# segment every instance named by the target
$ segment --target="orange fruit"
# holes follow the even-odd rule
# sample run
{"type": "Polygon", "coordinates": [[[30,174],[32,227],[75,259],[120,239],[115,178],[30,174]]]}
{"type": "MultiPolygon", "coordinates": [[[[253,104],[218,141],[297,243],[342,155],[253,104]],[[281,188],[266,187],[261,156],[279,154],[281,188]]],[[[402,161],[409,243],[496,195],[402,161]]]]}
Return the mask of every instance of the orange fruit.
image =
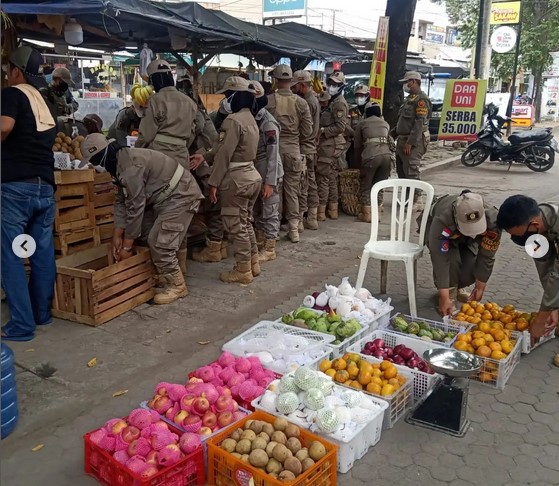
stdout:
{"type": "Polygon", "coordinates": [[[488,346],[483,345],[476,349],[476,354],[482,357],[487,357],[491,356],[492,351],[491,350],[488,346]]]}
{"type": "Polygon", "coordinates": [[[474,339],[471,344],[475,349],[478,349],[480,347],[485,345],[486,344],[485,339],[481,338],[476,338],[478,339],[474,339]]]}
{"type": "Polygon", "coordinates": [[[402,385],[406,383],[406,377],[402,375],[397,375],[396,378],[398,381],[400,385],[402,385]]]}
{"type": "Polygon", "coordinates": [[[358,367],[361,373],[362,372],[367,372],[371,373],[375,366],[375,364],[373,364],[367,361],[363,360],[362,360],[358,363],[358,367]]]}
{"type": "Polygon", "coordinates": [[[347,370],[350,377],[350,378],[355,379],[360,373],[358,366],[353,362],[351,362],[348,366],[347,370]]]}
{"type": "Polygon", "coordinates": [[[505,328],[509,330],[516,330],[516,323],[507,323],[506,325],[505,323],[505,328]]]}
{"type": "Polygon", "coordinates": [[[393,365],[388,367],[387,367],[385,371],[384,372],[384,377],[389,380],[396,377],[398,373],[397,368],[393,365]]]}
{"type": "Polygon", "coordinates": [[[493,351],[502,351],[502,347],[501,347],[500,343],[496,342],[491,342],[489,345],[490,349],[493,351]]]}
{"type": "Polygon", "coordinates": [[[494,305],[490,303],[486,303],[484,306],[486,310],[490,311],[491,309],[492,311],[493,306],[494,305]]]}
{"type": "Polygon", "coordinates": [[[461,322],[465,322],[466,320],[465,316],[463,315],[456,315],[454,319],[461,322]]]}
{"type": "Polygon", "coordinates": [[[329,369],[324,372],[324,373],[329,376],[329,377],[334,378],[336,372],[337,371],[332,368],[329,369]]]}
{"type": "Polygon", "coordinates": [[[333,368],[338,371],[339,370],[345,370],[347,367],[347,362],[342,358],[336,358],[332,363],[332,368],[333,368]]]}
{"type": "Polygon", "coordinates": [[[383,371],[384,371],[388,368],[394,365],[389,361],[385,360],[381,363],[380,369],[383,371]]]}
{"type": "Polygon", "coordinates": [[[513,350],[514,346],[512,342],[510,340],[504,339],[506,340],[502,340],[500,343],[502,350],[505,354],[509,354],[513,350]]]}
{"type": "Polygon", "coordinates": [[[353,380],[348,383],[349,386],[356,389],[361,390],[363,389],[363,386],[357,381],[353,380]]]}
{"type": "Polygon", "coordinates": [[[514,306],[510,305],[511,304],[507,304],[502,308],[503,312],[507,313],[512,312],[516,311],[515,310],[514,306]]]}
{"type": "Polygon", "coordinates": [[[332,366],[332,362],[329,360],[325,359],[320,362],[319,367],[320,371],[325,372],[331,368],[332,366]]]}
{"type": "MultiPolygon", "coordinates": [[[[485,306],[482,304],[477,304],[476,308],[475,306],[476,313],[478,313],[482,314],[485,310],[485,306]]],[[[472,305],[473,307],[473,303],[472,301],[472,305]]]]}
{"type": "Polygon", "coordinates": [[[506,339],[507,336],[506,335],[502,330],[495,330],[497,331],[493,334],[495,341],[499,341],[499,342],[506,339]]]}
{"type": "Polygon", "coordinates": [[[501,351],[499,350],[493,350],[491,354],[491,358],[496,360],[500,360],[506,358],[507,355],[501,351]]]}
{"type": "Polygon", "coordinates": [[[382,389],[381,385],[380,385],[376,383],[372,382],[368,384],[366,388],[367,392],[378,395],[380,395],[382,389]]]}
{"type": "Polygon", "coordinates": [[[334,376],[334,381],[338,382],[339,383],[345,383],[350,380],[348,372],[345,370],[337,370],[334,376]]]}
{"type": "Polygon", "coordinates": [[[487,343],[494,342],[494,337],[490,333],[486,333],[483,338],[486,342],[487,343]]]}
{"type": "Polygon", "coordinates": [[[471,309],[471,307],[469,303],[464,303],[461,307],[461,312],[465,314],[466,314],[467,311],[471,309]]]}
{"type": "Polygon", "coordinates": [[[500,319],[500,321],[506,325],[512,322],[512,316],[508,315],[503,315],[500,319]]]}
{"type": "Polygon", "coordinates": [[[476,325],[481,323],[481,317],[472,317],[471,319],[471,323],[476,324],[476,325]]]}
{"type": "Polygon", "coordinates": [[[381,377],[382,375],[382,370],[381,372],[380,368],[374,368],[373,371],[372,376],[377,377],[381,377]]]}
{"type": "Polygon", "coordinates": [[[468,352],[472,354],[476,353],[475,352],[475,348],[474,350],[473,346],[469,345],[468,346],[466,350],[468,352]]]}
{"type": "Polygon", "coordinates": [[[462,341],[463,342],[467,342],[465,343],[471,342],[471,335],[469,334],[459,334],[456,338],[456,342],[462,341]]]}
{"type": "Polygon", "coordinates": [[[529,324],[526,320],[522,319],[517,320],[517,324],[516,329],[519,331],[524,331],[529,329],[529,324]]]}
{"type": "Polygon", "coordinates": [[[493,381],[493,376],[491,373],[485,372],[480,372],[479,375],[479,380],[485,383],[493,381]]]}
{"type": "Polygon", "coordinates": [[[383,380],[379,377],[372,377],[371,382],[372,383],[378,384],[380,386],[384,385],[383,384],[383,380]]]}
{"type": "Polygon", "coordinates": [[[474,309],[470,307],[465,313],[467,316],[473,316],[474,313],[475,315],[475,311],[474,309]]]}
{"type": "Polygon", "coordinates": [[[477,330],[472,333],[473,339],[483,339],[485,335],[485,332],[477,330]]]}
{"type": "Polygon", "coordinates": [[[381,390],[381,396],[389,396],[393,394],[396,390],[394,386],[387,383],[387,384],[384,385],[381,390]]]}
{"type": "Polygon", "coordinates": [[[489,324],[490,323],[483,321],[485,322],[480,322],[479,327],[478,325],[479,330],[485,332],[483,333],[487,333],[490,332],[491,328],[489,324]]]}
{"type": "Polygon", "coordinates": [[[357,379],[360,384],[364,386],[368,385],[371,381],[372,378],[371,373],[361,371],[363,372],[360,372],[358,377],[357,379]]]}
{"type": "Polygon", "coordinates": [[[468,347],[468,344],[464,341],[455,341],[454,346],[455,349],[462,351],[466,351],[468,347]]]}

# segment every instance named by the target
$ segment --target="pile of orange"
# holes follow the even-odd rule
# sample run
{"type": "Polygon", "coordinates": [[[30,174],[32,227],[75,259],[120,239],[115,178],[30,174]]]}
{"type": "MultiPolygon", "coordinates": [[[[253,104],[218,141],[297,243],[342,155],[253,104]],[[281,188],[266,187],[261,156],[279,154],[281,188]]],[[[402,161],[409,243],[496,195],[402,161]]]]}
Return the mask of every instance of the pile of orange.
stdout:
{"type": "Polygon", "coordinates": [[[372,363],[360,357],[360,355],[353,353],[347,353],[341,358],[337,358],[332,361],[327,359],[322,360],[319,365],[319,370],[332,377],[335,382],[360,390],[364,390],[375,395],[386,396],[392,396],[400,387],[406,383],[406,378],[402,375],[398,374],[398,370],[394,364],[386,360],[381,363],[372,363]]]}
{"type": "Polygon", "coordinates": [[[525,331],[529,329],[530,322],[537,313],[524,313],[516,310],[512,305],[508,304],[502,307],[495,303],[489,302],[484,304],[473,301],[468,303],[464,303],[454,319],[458,321],[467,322],[476,325],[484,323],[490,324],[496,322],[503,324],[504,329],[515,331],[525,331]]]}
{"type": "Polygon", "coordinates": [[[483,321],[466,333],[458,335],[454,344],[454,348],[474,354],[481,357],[499,360],[505,359],[512,351],[516,343],[515,339],[511,339],[511,330],[506,328],[502,323],[497,321],[487,322],[483,321]]]}

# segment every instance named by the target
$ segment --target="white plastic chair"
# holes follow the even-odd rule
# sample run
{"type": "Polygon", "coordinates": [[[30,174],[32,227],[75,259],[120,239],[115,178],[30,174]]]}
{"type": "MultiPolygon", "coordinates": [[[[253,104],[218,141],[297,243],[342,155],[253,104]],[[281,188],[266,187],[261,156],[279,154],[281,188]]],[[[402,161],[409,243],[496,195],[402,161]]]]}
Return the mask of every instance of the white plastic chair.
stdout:
{"type": "Polygon", "coordinates": [[[381,260],[381,293],[386,295],[388,261],[403,261],[405,265],[409,298],[410,313],[413,317],[417,316],[415,293],[415,285],[417,269],[417,260],[423,255],[425,230],[434,195],[434,188],[426,182],[408,179],[390,179],[376,183],[371,190],[371,232],[369,241],[365,244],[356,284],[357,289],[362,287],[369,259],[374,258],[381,260]],[[392,189],[392,198],[390,232],[390,240],[378,240],[379,218],[378,195],[380,190],[392,189]],[[415,231],[415,218],[413,218],[413,202],[415,191],[423,191],[426,197],[424,210],[421,221],[419,235],[415,231]]]}

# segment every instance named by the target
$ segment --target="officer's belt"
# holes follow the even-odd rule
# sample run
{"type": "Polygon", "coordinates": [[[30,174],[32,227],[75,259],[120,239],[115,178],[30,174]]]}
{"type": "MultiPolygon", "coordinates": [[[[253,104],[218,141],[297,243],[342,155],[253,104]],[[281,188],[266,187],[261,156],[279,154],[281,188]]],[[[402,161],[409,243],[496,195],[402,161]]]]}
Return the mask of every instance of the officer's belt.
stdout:
{"type": "Polygon", "coordinates": [[[230,162],[229,167],[232,168],[237,168],[250,167],[254,165],[252,161],[247,161],[249,162],[230,162]]]}
{"type": "Polygon", "coordinates": [[[183,147],[186,147],[186,139],[183,139],[178,137],[162,134],[157,134],[154,139],[154,141],[176,145],[183,147]]]}
{"type": "Polygon", "coordinates": [[[374,137],[370,138],[367,138],[364,143],[366,144],[373,143],[388,143],[388,138],[386,137],[374,137]]]}
{"type": "Polygon", "coordinates": [[[159,203],[165,200],[171,195],[178,185],[185,171],[181,164],[177,164],[177,167],[174,173],[169,182],[160,193],[156,196],[156,203],[159,203]]]}

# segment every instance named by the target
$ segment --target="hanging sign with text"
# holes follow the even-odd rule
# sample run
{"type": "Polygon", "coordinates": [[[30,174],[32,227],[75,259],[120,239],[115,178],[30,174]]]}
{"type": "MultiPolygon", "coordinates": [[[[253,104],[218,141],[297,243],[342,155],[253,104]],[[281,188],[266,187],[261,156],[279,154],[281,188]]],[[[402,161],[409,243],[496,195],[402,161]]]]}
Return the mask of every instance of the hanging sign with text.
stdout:
{"type": "Polygon", "coordinates": [[[369,82],[370,96],[370,101],[379,103],[382,107],[384,98],[388,43],[389,33],[389,22],[390,18],[386,16],[381,16],[379,20],[375,45],[373,61],[371,64],[371,69],[369,82]]]}
{"type": "Polygon", "coordinates": [[[487,86],[487,80],[461,79],[463,80],[448,80],[446,85],[445,94],[438,136],[439,140],[451,140],[474,141],[482,123],[483,109],[487,86]]]}
{"type": "Polygon", "coordinates": [[[491,8],[490,25],[517,24],[520,22],[520,9],[521,1],[502,1],[500,2],[493,2],[491,8]]]}

